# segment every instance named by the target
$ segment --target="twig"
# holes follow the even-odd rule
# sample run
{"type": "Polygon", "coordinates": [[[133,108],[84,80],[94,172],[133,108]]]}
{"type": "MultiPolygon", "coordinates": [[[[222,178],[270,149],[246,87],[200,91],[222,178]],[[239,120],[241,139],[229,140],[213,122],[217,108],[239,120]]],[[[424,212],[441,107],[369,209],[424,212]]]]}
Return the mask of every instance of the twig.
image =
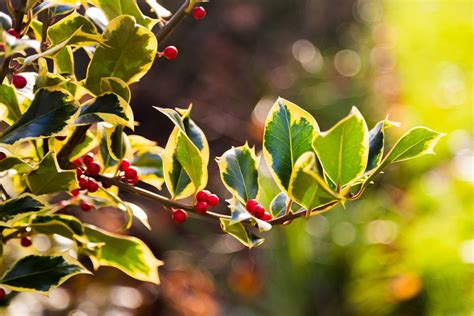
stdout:
{"type": "Polygon", "coordinates": [[[156,34],[156,37],[159,43],[167,38],[167,37],[176,27],[179,23],[186,15],[190,13],[195,4],[195,0],[186,0],[183,4],[176,12],[171,18],[171,19],[167,21],[165,25],[161,28],[159,30],[156,34]]]}

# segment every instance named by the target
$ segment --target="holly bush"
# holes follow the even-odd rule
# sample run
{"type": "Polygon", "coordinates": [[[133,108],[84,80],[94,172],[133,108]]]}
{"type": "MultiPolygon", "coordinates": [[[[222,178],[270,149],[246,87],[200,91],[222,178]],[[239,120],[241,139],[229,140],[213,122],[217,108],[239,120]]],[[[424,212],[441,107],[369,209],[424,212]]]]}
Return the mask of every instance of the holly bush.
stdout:
{"type": "Polygon", "coordinates": [[[288,225],[296,218],[314,216],[361,197],[368,185],[391,164],[431,153],[442,134],[425,127],[416,127],[407,131],[388,151],[385,147],[385,130],[398,124],[385,118],[369,129],[363,116],[356,107],[344,118],[327,131],[321,132],[315,118],[296,104],[282,98],[276,100],[266,119],[262,143],[263,160],[249,144],[233,147],[214,159],[218,166],[222,183],[232,196],[227,202],[228,211],[210,211],[220,204],[219,197],[206,190],[210,152],[206,136],[192,118],[192,105],[185,109],[156,108],[156,115],[165,115],[175,125],[164,148],[141,136],[133,134],[135,123],[130,101],[130,86],[144,77],[157,57],[173,59],[179,54],[175,46],[168,46],[159,51],[159,46],[185,16],[192,15],[197,21],[205,17],[206,10],[195,1],[187,1],[173,14],[152,0],[146,1],[155,15],[145,16],[135,0],[43,0],[21,0],[16,3],[6,0],[9,14],[1,13],[0,94],[1,117],[5,127],[0,136],[0,167],[1,177],[0,230],[3,241],[0,245],[0,253],[3,258],[3,244],[17,242],[26,249],[13,263],[4,263],[0,294],[5,297],[7,290],[47,293],[74,275],[92,273],[79,262],[89,259],[94,269],[104,266],[114,267],[138,280],[159,283],[158,268],[162,264],[144,242],[126,233],[135,219],[150,227],[145,212],[131,201],[125,201],[120,193],[125,192],[153,200],[169,212],[176,223],[186,222],[189,212],[214,220],[223,230],[251,249],[263,243],[262,234],[276,226],[288,225]],[[124,234],[112,233],[82,221],[71,212],[79,209],[87,213],[104,206],[112,207],[125,215],[124,234]],[[70,248],[46,256],[27,251],[35,234],[60,236],[70,241],[70,248]],[[267,168],[280,189],[269,205],[260,205],[262,168],[267,168]],[[80,50],[89,58],[85,78],[80,78],[74,65],[80,50]]]}

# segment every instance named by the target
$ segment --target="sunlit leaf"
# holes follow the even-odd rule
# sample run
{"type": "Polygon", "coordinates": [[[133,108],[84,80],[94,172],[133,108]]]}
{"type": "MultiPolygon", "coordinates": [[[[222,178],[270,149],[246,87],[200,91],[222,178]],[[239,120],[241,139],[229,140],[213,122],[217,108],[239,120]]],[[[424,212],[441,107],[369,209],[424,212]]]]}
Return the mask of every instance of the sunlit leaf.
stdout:
{"type": "Polygon", "coordinates": [[[13,290],[22,291],[29,291],[43,293],[47,293],[51,290],[60,285],[72,277],[79,274],[91,274],[76,260],[67,256],[47,256],[29,255],[15,262],[10,269],[8,269],[0,280],[1,285],[13,290]]]}
{"type": "Polygon", "coordinates": [[[247,230],[245,226],[241,223],[231,224],[229,220],[225,219],[220,219],[221,229],[226,233],[234,237],[240,242],[247,247],[250,248],[256,247],[260,245],[264,242],[264,239],[255,235],[247,230]]]}
{"type": "Polygon", "coordinates": [[[318,134],[319,130],[317,122],[310,114],[294,104],[281,98],[278,98],[269,113],[266,120],[264,133],[263,146],[263,155],[268,166],[277,183],[283,191],[287,191],[292,171],[297,159],[304,153],[312,150],[311,144],[314,136],[318,134]]]}
{"type": "Polygon", "coordinates": [[[144,242],[134,237],[123,236],[107,232],[91,225],[86,225],[86,234],[91,242],[104,243],[95,256],[90,256],[95,268],[102,266],[109,266],[117,268],[130,276],[138,280],[151,282],[156,284],[160,283],[158,275],[158,267],[162,265],[162,261],[158,260],[144,242]]]}
{"type": "Polygon", "coordinates": [[[329,130],[315,137],[313,145],[324,170],[326,174],[336,185],[337,190],[362,175],[366,168],[368,159],[369,149],[369,134],[365,120],[357,109],[354,106],[351,113],[329,130]]]}
{"type": "Polygon", "coordinates": [[[226,187],[234,196],[238,197],[241,202],[245,203],[249,200],[257,197],[259,191],[258,176],[258,170],[259,158],[256,156],[254,148],[250,148],[247,143],[243,146],[239,147],[233,147],[227,151],[220,157],[216,158],[219,168],[222,181],[226,187]]]}
{"type": "Polygon", "coordinates": [[[136,0],[88,0],[93,4],[102,10],[108,19],[112,20],[117,17],[125,15],[129,15],[134,17],[138,24],[150,28],[156,23],[156,21],[144,15],[140,10],[137,4],[136,0]]]}

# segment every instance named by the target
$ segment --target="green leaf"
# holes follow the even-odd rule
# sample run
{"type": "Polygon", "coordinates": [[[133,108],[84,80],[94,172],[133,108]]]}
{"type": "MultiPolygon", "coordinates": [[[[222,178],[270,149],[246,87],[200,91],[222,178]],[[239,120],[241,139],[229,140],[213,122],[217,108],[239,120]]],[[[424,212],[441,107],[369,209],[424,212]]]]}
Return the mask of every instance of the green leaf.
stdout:
{"type": "Polygon", "coordinates": [[[100,46],[96,49],[88,68],[85,85],[91,92],[97,95],[101,93],[101,78],[116,77],[129,84],[139,81],[152,65],[157,51],[157,42],[154,34],[145,28],[135,24],[135,19],[130,16],[119,16],[111,21],[103,34],[104,44],[100,46]]]}
{"type": "Polygon", "coordinates": [[[2,84],[0,87],[0,103],[6,107],[7,111],[7,123],[11,124],[20,118],[22,113],[20,109],[15,91],[12,87],[8,85],[2,84]]]}
{"type": "Polygon", "coordinates": [[[91,3],[101,9],[109,21],[119,16],[126,15],[132,16],[136,19],[137,23],[143,26],[151,29],[155,25],[157,21],[150,18],[144,15],[140,10],[137,4],[136,0],[90,0],[91,3]]]}
{"type": "Polygon", "coordinates": [[[151,226],[149,222],[148,217],[145,211],[139,206],[133,203],[129,202],[124,202],[125,206],[130,209],[133,214],[133,216],[139,220],[147,229],[151,230],[151,226]]]}
{"type": "Polygon", "coordinates": [[[80,274],[91,274],[78,261],[70,257],[62,256],[45,256],[31,255],[22,258],[15,263],[3,276],[0,281],[2,285],[16,291],[29,291],[42,293],[46,293],[60,285],[73,276],[80,274]]]}
{"type": "Polygon", "coordinates": [[[398,140],[385,159],[385,164],[403,161],[415,158],[428,154],[434,154],[433,149],[438,142],[445,134],[437,132],[431,129],[424,127],[415,127],[406,133],[398,140]]]}
{"type": "Polygon", "coordinates": [[[39,195],[64,191],[68,192],[76,187],[77,183],[75,171],[67,170],[69,171],[63,170],[59,167],[56,157],[54,153],[50,153],[45,156],[38,166],[37,169],[29,173],[26,178],[27,185],[33,194],[39,195]]]}
{"type": "Polygon", "coordinates": [[[217,157],[216,160],[219,167],[221,178],[227,189],[242,202],[245,203],[249,200],[257,197],[259,191],[258,178],[258,170],[259,158],[256,156],[254,148],[250,148],[247,143],[243,146],[239,147],[233,147],[224,153],[221,157],[217,157]]]}
{"type": "Polygon", "coordinates": [[[259,219],[255,217],[248,212],[243,204],[234,196],[231,199],[227,200],[231,214],[231,218],[229,224],[231,225],[239,223],[243,221],[249,220],[253,223],[257,225],[258,229],[261,231],[268,231],[272,229],[272,225],[265,221],[259,219]]]}
{"type": "Polygon", "coordinates": [[[0,161],[0,172],[7,171],[5,170],[13,169],[17,170],[19,173],[23,173],[28,172],[34,168],[26,162],[18,158],[14,157],[8,157],[0,161]]]}
{"type": "Polygon", "coordinates": [[[75,147],[70,156],[70,159],[73,160],[78,158],[89,152],[97,146],[98,142],[98,141],[94,134],[88,131],[83,142],[82,142],[75,147]]]}
{"type": "Polygon", "coordinates": [[[286,211],[287,207],[290,202],[290,200],[286,193],[282,192],[281,192],[275,196],[271,202],[269,207],[270,211],[271,214],[273,218],[277,218],[284,215],[286,211]]]}
{"type": "Polygon", "coordinates": [[[75,121],[75,124],[82,125],[104,122],[112,124],[119,124],[124,125],[132,129],[134,128],[134,119],[132,110],[129,104],[121,97],[113,93],[106,93],[84,104],[81,108],[79,116],[75,121]]]}
{"type": "Polygon", "coordinates": [[[247,247],[250,248],[256,247],[260,245],[264,242],[264,239],[257,236],[247,230],[245,226],[241,223],[231,224],[229,220],[223,219],[221,217],[220,221],[221,225],[221,229],[226,233],[236,238],[240,242],[247,247]]]}
{"type": "Polygon", "coordinates": [[[69,96],[65,93],[61,91],[49,91],[45,89],[40,89],[36,94],[34,99],[30,106],[27,110],[14,124],[4,131],[0,138],[0,143],[12,144],[20,140],[26,140],[39,137],[43,138],[53,136],[62,132],[67,127],[70,120],[77,111],[77,107],[74,102],[69,101],[69,96]]]}
{"type": "Polygon", "coordinates": [[[108,92],[112,92],[118,95],[123,98],[123,99],[129,103],[130,101],[130,94],[131,96],[130,90],[127,84],[122,80],[118,78],[114,77],[109,77],[105,78],[101,78],[101,92],[104,93],[108,92]]]}
{"type": "Polygon", "coordinates": [[[76,217],[68,215],[59,215],[55,214],[50,216],[32,216],[28,224],[24,224],[25,227],[30,227],[36,232],[49,235],[57,234],[66,238],[73,240],[83,235],[84,235],[84,228],[82,224],[76,217]]]}
{"type": "Polygon", "coordinates": [[[117,268],[130,276],[138,280],[151,282],[156,284],[160,284],[157,268],[163,264],[162,261],[158,260],[144,242],[134,237],[122,236],[107,232],[91,225],[85,226],[86,234],[91,242],[105,243],[100,249],[96,256],[90,256],[96,268],[103,266],[109,266],[117,268]]]}
{"type": "Polygon", "coordinates": [[[107,145],[109,153],[114,160],[119,160],[123,159],[126,155],[127,151],[131,150],[127,135],[123,131],[123,125],[118,125],[111,128],[105,128],[107,139],[107,145]]]}
{"type": "Polygon", "coordinates": [[[350,183],[357,178],[362,175],[366,168],[368,159],[369,149],[369,135],[366,123],[364,119],[357,108],[353,107],[351,113],[329,130],[315,137],[313,145],[323,168],[326,174],[336,185],[337,191],[343,186],[350,183]]]}
{"type": "Polygon", "coordinates": [[[319,130],[317,122],[310,114],[294,104],[282,98],[278,98],[269,113],[266,120],[264,132],[263,147],[263,155],[272,175],[282,190],[287,192],[291,174],[297,159],[304,153],[313,150],[311,146],[313,137],[318,134],[319,130]]]}
{"type": "Polygon", "coordinates": [[[67,46],[63,48],[54,56],[54,72],[57,74],[68,76],[72,76],[75,74],[74,69],[74,58],[72,48],[69,46],[67,46]]]}
{"type": "Polygon", "coordinates": [[[34,196],[26,193],[12,199],[7,200],[0,203],[0,222],[16,221],[25,215],[33,212],[37,212],[43,208],[45,204],[34,196]]]}
{"type": "Polygon", "coordinates": [[[176,126],[172,132],[169,138],[162,156],[164,177],[166,185],[171,194],[175,198],[185,198],[205,187],[208,179],[207,167],[209,160],[209,149],[207,141],[204,134],[200,128],[189,118],[191,107],[181,113],[182,114],[170,109],[155,108],[169,117],[176,126]]]}
{"type": "Polygon", "coordinates": [[[136,169],[140,177],[140,181],[144,182],[151,185],[160,190],[164,181],[163,170],[163,164],[161,155],[163,151],[163,148],[156,146],[149,147],[143,148],[136,152],[132,161],[131,162],[136,169]]]}
{"type": "Polygon", "coordinates": [[[52,46],[53,46],[68,40],[68,45],[87,45],[96,44],[101,42],[101,37],[98,33],[96,28],[92,22],[75,11],[48,28],[47,35],[51,42],[52,46]],[[81,32],[77,32],[79,29],[81,32]]]}
{"type": "Polygon", "coordinates": [[[383,155],[384,151],[384,131],[388,128],[394,126],[399,126],[399,124],[395,122],[390,121],[387,119],[377,123],[369,132],[369,153],[367,166],[365,172],[367,172],[375,168],[379,165],[382,160],[383,155]]]}
{"type": "Polygon", "coordinates": [[[333,192],[316,171],[316,158],[314,152],[307,152],[298,159],[293,170],[289,186],[289,196],[295,201],[306,209],[310,211],[316,208],[336,202],[341,198],[337,193],[333,192]]]}

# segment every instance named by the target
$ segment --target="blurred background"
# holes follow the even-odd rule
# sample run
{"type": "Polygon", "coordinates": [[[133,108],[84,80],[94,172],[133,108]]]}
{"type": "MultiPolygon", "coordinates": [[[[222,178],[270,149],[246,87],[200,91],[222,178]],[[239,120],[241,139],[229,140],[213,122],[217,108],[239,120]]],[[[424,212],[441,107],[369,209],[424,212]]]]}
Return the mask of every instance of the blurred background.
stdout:
{"type": "MultiPolygon", "coordinates": [[[[290,100],[314,114],[323,131],[347,114],[353,104],[358,106],[371,127],[386,116],[403,124],[388,131],[390,145],[411,126],[424,125],[447,134],[437,147],[437,154],[390,167],[377,184],[369,188],[362,199],[309,220],[296,220],[290,226],[274,228],[266,237],[266,243],[258,249],[246,250],[230,236],[223,235],[215,224],[200,220],[190,220],[183,225],[176,225],[159,206],[144,200],[137,201],[148,213],[153,229],[151,233],[137,223],[130,233],[144,239],[166,265],[160,268],[161,286],[139,283],[112,269],[103,268],[94,276],[75,277],[48,297],[32,294],[17,294],[4,315],[88,315],[250,315],[474,315],[474,228],[473,57],[474,3],[470,0],[224,0],[215,0],[205,5],[208,15],[201,23],[189,18],[160,47],[170,44],[179,47],[179,56],[175,61],[158,60],[146,78],[134,86],[132,103],[139,126],[135,131],[164,145],[173,125],[151,107],[185,107],[192,102],[194,119],[208,135],[212,157],[220,155],[232,145],[241,145],[247,140],[261,150],[262,129],[268,110],[278,95],[290,100]]],[[[103,210],[84,218],[113,231],[118,230],[123,220],[116,211],[103,210]]],[[[209,189],[225,197],[215,163],[211,160],[209,189]]],[[[161,4],[173,11],[181,4],[177,1],[163,0],[161,4]]],[[[33,243],[41,253],[46,236],[38,236],[33,243]]],[[[269,199],[276,190],[268,180],[264,198],[269,199]]]]}

